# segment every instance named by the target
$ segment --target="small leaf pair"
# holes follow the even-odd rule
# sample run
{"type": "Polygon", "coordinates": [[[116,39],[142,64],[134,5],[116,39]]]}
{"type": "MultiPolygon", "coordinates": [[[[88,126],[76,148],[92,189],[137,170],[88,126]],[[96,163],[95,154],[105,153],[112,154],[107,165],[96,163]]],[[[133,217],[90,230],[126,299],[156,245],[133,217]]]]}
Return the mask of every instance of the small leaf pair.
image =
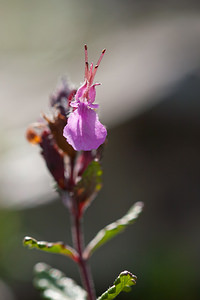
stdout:
{"type": "MultiPolygon", "coordinates": [[[[61,271],[54,269],[47,265],[43,263],[38,263],[35,267],[34,274],[35,272],[34,284],[42,293],[43,298],[50,300],[87,300],[87,295],[86,291],[79,286],[71,279],[66,277],[61,271]]],[[[136,284],[136,276],[127,271],[123,271],[125,272],[121,272],[110,288],[97,299],[100,300],[111,300],[115,298],[121,292],[129,292],[132,286],[136,284]]]]}
{"type": "MultiPolygon", "coordinates": [[[[104,229],[100,230],[94,238],[88,245],[85,249],[83,255],[86,260],[101,246],[121,232],[129,225],[133,223],[137,218],[142,210],[143,206],[142,202],[136,202],[131,208],[127,213],[127,214],[120,219],[106,226],[104,229]]],[[[69,246],[61,242],[51,243],[43,241],[37,241],[36,239],[29,237],[24,237],[24,245],[29,247],[30,249],[35,248],[47,252],[61,254],[67,256],[71,258],[75,261],[77,261],[78,257],[76,250],[69,246]]]]}

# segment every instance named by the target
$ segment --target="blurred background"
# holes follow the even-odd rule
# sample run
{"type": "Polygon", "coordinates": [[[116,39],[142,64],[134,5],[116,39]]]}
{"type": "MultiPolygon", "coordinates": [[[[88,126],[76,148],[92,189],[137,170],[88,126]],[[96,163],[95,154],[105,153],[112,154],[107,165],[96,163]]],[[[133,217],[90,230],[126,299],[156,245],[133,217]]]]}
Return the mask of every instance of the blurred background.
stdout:
{"type": "Polygon", "coordinates": [[[49,96],[55,90],[63,76],[78,86],[83,79],[84,67],[83,45],[87,42],[89,51],[89,61],[96,62],[103,48],[108,48],[95,79],[103,84],[97,88],[97,101],[100,105],[100,116],[102,123],[106,124],[109,132],[109,141],[106,148],[103,162],[104,174],[104,186],[98,197],[86,213],[84,225],[87,243],[104,226],[121,217],[135,201],[144,201],[146,208],[136,223],[125,232],[98,250],[91,259],[91,263],[98,295],[105,291],[121,271],[127,269],[138,276],[137,284],[129,295],[123,294],[117,299],[196,300],[200,298],[199,278],[200,274],[200,242],[199,238],[200,224],[200,81],[200,2],[196,0],[173,0],[169,1],[153,0],[103,0],[99,1],[85,0],[41,0],[30,1],[24,0],[0,0],[0,171],[0,300],[40,300],[39,293],[32,288],[33,266],[40,260],[62,270],[80,284],[79,275],[75,265],[70,261],[57,256],[23,248],[22,240],[25,235],[33,236],[39,240],[55,241],[63,240],[67,243],[71,243],[68,212],[64,210],[61,203],[53,189],[53,183],[39,154],[39,149],[28,144],[25,138],[25,131],[28,125],[38,119],[42,112],[48,111],[49,96]]]}

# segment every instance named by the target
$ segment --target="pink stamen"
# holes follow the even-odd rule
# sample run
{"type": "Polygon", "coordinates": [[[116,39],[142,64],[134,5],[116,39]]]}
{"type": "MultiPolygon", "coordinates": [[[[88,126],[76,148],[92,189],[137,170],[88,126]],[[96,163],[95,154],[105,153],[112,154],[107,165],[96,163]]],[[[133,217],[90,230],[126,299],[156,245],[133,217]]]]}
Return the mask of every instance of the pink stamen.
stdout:
{"type": "Polygon", "coordinates": [[[83,46],[85,47],[85,80],[88,76],[88,56],[87,45],[83,46]]]}
{"type": "Polygon", "coordinates": [[[97,64],[96,64],[92,75],[91,82],[93,82],[95,76],[98,68],[105,53],[106,49],[103,49],[99,59],[97,62],[97,64]]]}
{"type": "Polygon", "coordinates": [[[93,63],[91,63],[89,71],[88,78],[87,77],[89,84],[90,85],[91,85],[93,81],[93,63]]]}
{"type": "MultiPolygon", "coordinates": [[[[86,43],[84,47],[85,51],[85,82],[84,86],[81,86],[78,90],[75,97],[77,101],[81,99],[78,98],[85,99],[87,100],[85,101],[89,101],[89,92],[92,87],[93,89],[92,85],[98,68],[105,53],[106,49],[103,49],[101,54],[98,60],[96,65],[94,66],[92,62],[90,65],[90,67],[89,68],[88,59],[88,51],[86,43]],[[93,67],[95,68],[93,70],[93,67]]],[[[94,98],[92,102],[93,104],[94,100],[94,98]]],[[[93,85],[96,86],[96,85],[97,84],[93,85]]]]}

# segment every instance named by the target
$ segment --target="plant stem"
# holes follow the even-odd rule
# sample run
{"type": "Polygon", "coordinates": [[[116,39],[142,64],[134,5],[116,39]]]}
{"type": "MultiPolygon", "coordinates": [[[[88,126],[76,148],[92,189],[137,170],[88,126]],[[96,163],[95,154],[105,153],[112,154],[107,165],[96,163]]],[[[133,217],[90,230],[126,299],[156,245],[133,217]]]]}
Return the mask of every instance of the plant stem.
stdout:
{"type": "Polygon", "coordinates": [[[72,234],[74,246],[79,254],[79,258],[78,263],[82,281],[83,285],[86,290],[88,294],[88,300],[96,300],[95,292],[94,288],[93,281],[89,265],[88,266],[88,262],[83,256],[83,240],[82,223],[79,215],[73,213],[72,215],[73,221],[72,226],[72,234]]]}
{"type": "MultiPolygon", "coordinates": [[[[82,282],[83,285],[88,294],[88,300],[96,300],[95,292],[94,287],[93,280],[89,265],[88,264],[88,259],[83,258],[84,242],[84,237],[82,229],[82,218],[81,218],[79,209],[77,201],[73,197],[71,194],[70,204],[69,208],[71,217],[71,227],[72,233],[73,245],[77,252],[79,257],[77,262],[78,264],[82,282]]],[[[71,188],[72,191],[75,183],[74,180],[74,160],[71,160],[71,174],[69,183],[71,188]]]]}

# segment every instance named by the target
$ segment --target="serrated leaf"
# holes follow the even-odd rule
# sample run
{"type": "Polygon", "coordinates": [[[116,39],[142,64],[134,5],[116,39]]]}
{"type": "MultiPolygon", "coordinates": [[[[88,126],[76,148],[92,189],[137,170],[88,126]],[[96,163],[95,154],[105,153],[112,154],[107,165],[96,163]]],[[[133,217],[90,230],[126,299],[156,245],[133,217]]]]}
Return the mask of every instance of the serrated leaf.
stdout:
{"type": "Polygon", "coordinates": [[[102,170],[99,162],[95,161],[92,161],[88,166],[82,175],[81,179],[77,184],[74,189],[74,197],[79,204],[80,208],[81,209],[90,203],[94,198],[102,186],[102,170]]]}
{"type": "Polygon", "coordinates": [[[34,284],[37,289],[41,290],[43,298],[45,299],[52,300],[85,300],[87,299],[87,295],[86,291],[76,284],[72,279],[65,277],[65,275],[60,271],[56,269],[54,269],[47,265],[43,263],[39,263],[35,266],[34,271],[35,275],[34,280],[34,284]]]}
{"type": "Polygon", "coordinates": [[[77,251],[69,246],[65,245],[61,242],[49,243],[51,242],[42,241],[38,241],[35,239],[31,237],[25,237],[23,243],[24,245],[29,247],[31,249],[35,248],[40,250],[48,252],[53,253],[61,254],[69,257],[76,261],[77,255],[77,251]]]}
{"type": "Polygon", "coordinates": [[[121,292],[128,292],[131,290],[131,286],[135,285],[137,277],[131,273],[127,271],[122,271],[124,272],[121,272],[114,282],[113,286],[112,286],[97,299],[98,300],[111,300],[117,297],[117,295],[121,292]]]}
{"type": "Polygon", "coordinates": [[[143,207],[143,203],[141,202],[136,202],[131,208],[124,217],[111,224],[106,226],[104,229],[100,230],[91,242],[89,243],[84,252],[84,256],[86,259],[93,254],[93,252],[105,243],[115,236],[123,231],[128,225],[133,223],[137,218],[141,212],[143,207]]]}

